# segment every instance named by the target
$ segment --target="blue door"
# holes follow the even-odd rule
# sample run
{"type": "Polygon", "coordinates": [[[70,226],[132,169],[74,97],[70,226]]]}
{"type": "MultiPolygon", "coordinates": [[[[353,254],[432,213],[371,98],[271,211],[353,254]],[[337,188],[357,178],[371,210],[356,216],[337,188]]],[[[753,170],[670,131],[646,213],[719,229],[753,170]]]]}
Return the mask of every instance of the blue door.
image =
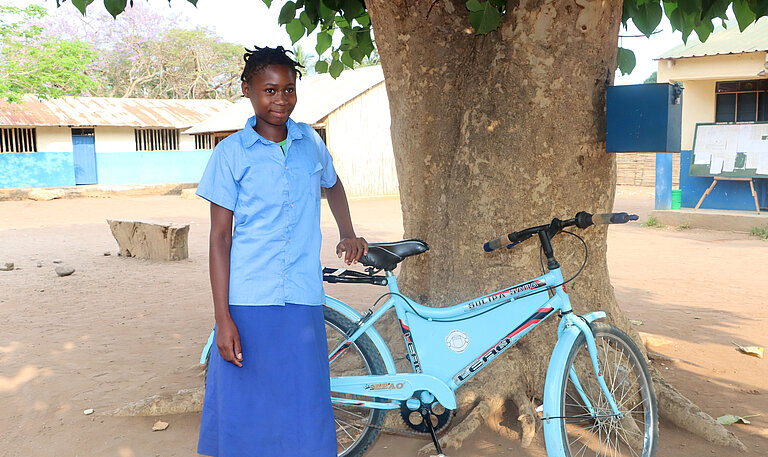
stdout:
{"type": "Polygon", "coordinates": [[[95,138],[93,129],[72,129],[73,154],[75,173],[75,181],[77,185],[92,184],[98,184],[96,165],[95,146],[95,138]]]}

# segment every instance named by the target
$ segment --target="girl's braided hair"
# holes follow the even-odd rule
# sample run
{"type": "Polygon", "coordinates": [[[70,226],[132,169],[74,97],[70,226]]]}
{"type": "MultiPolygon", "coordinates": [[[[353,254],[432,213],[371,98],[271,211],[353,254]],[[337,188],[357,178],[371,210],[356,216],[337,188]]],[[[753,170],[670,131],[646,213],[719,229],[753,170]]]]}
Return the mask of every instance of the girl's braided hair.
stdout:
{"type": "Polygon", "coordinates": [[[293,52],[285,49],[281,46],[274,48],[254,46],[254,50],[245,49],[246,51],[243,57],[245,62],[245,66],[241,76],[241,81],[248,81],[250,77],[259,72],[270,65],[283,65],[292,69],[299,78],[303,75],[299,68],[305,68],[287,55],[289,53],[293,54],[293,52]]]}

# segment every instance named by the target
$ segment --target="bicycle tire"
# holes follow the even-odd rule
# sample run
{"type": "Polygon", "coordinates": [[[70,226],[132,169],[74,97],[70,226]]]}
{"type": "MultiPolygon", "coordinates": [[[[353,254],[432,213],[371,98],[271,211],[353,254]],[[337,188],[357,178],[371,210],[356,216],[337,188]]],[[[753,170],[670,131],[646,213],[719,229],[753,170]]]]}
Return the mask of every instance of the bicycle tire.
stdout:
{"type": "Polygon", "coordinates": [[[591,327],[595,338],[602,375],[623,417],[614,417],[606,398],[597,381],[583,333],[577,337],[571,349],[556,391],[559,395],[560,427],[566,457],[601,455],[643,457],[655,457],[658,444],[658,415],[657,404],[648,368],[642,353],[629,336],[614,326],[603,323],[592,323],[591,327]],[[577,382],[581,384],[582,390],[593,407],[592,412],[576,388],[576,384],[570,375],[570,368],[575,369],[577,382]]]}
{"type": "MultiPolygon", "coordinates": [[[[337,456],[342,457],[361,457],[372,447],[379,435],[380,431],[379,427],[383,422],[386,414],[385,410],[333,404],[336,427],[337,441],[337,456]],[[359,422],[365,422],[365,426],[360,426],[359,422]],[[349,423],[353,419],[358,424],[349,423]]],[[[367,335],[362,335],[348,348],[330,363],[330,376],[357,375],[381,375],[386,374],[385,366],[375,346],[367,335]]],[[[341,342],[355,325],[351,320],[340,313],[324,305],[324,314],[329,351],[334,350],[341,342]]],[[[370,397],[360,397],[360,399],[370,400],[370,397]]],[[[356,399],[352,395],[343,398],[356,399]]]]}

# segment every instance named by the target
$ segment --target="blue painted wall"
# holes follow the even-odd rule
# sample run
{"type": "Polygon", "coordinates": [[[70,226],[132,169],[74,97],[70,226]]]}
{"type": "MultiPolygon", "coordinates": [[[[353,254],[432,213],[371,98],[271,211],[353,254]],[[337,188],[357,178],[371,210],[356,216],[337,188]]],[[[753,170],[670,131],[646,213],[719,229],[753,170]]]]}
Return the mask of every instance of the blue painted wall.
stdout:
{"type": "Polygon", "coordinates": [[[96,159],[99,185],[119,185],[173,183],[193,183],[198,182],[204,170],[212,150],[196,150],[194,151],[159,151],[112,153],[96,153],[96,159]]]}
{"type": "MultiPolygon", "coordinates": [[[[705,199],[700,208],[713,209],[741,210],[754,211],[755,206],[748,182],[738,182],[720,181],[705,199]]],[[[680,173],[681,207],[694,208],[703,194],[713,181],[713,177],[695,177],[688,174],[690,167],[692,152],[683,150],[680,157],[681,162],[680,173]]],[[[768,179],[757,178],[753,180],[759,203],[761,208],[765,208],[768,203],[766,196],[768,189],[768,179]]]]}
{"type": "MultiPolygon", "coordinates": [[[[194,183],[200,180],[212,150],[196,150],[194,151],[165,151],[110,153],[96,153],[98,184],[105,185],[158,184],[169,183],[194,183]]],[[[75,168],[72,152],[40,152],[36,153],[0,153],[0,188],[41,187],[62,187],[75,186],[75,168]]]]}
{"type": "Polygon", "coordinates": [[[40,152],[36,153],[0,153],[0,188],[35,187],[63,187],[75,185],[75,180],[73,156],[71,152],[40,152]]]}

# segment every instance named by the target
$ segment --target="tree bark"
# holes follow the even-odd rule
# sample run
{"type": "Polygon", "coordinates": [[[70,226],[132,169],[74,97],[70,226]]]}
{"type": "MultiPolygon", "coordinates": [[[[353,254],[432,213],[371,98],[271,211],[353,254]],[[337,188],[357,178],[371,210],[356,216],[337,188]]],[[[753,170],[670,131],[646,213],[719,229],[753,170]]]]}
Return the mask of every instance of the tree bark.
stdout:
{"type": "MultiPolygon", "coordinates": [[[[555,217],[567,218],[582,210],[596,213],[612,211],[616,177],[614,156],[605,152],[605,89],[613,81],[622,8],[620,1],[556,0],[508,1],[508,10],[499,29],[486,35],[474,35],[464,0],[403,1],[371,0],[367,1],[386,80],[392,119],[392,139],[400,186],[405,236],[421,238],[431,244],[430,252],[404,261],[399,283],[408,295],[430,306],[448,306],[537,276],[540,270],[538,241],[533,239],[509,251],[485,254],[482,243],[517,229],[543,224],[555,217]]],[[[511,416],[520,419],[524,444],[530,442],[532,414],[530,398],[541,398],[549,355],[555,343],[555,317],[530,334],[458,391],[460,409],[478,408],[466,416],[474,424],[479,413],[493,429],[512,437],[517,433],[499,424],[496,415],[507,398],[519,408],[511,416]]],[[[581,233],[589,247],[589,265],[568,288],[576,313],[605,310],[609,321],[640,341],[617,304],[609,278],[606,257],[606,226],[595,226],[581,233]]],[[[559,236],[553,243],[566,279],[577,272],[584,255],[582,244],[570,236],[559,236]]],[[[462,423],[446,441],[455,447],[475,428],[462,423]]]]}

